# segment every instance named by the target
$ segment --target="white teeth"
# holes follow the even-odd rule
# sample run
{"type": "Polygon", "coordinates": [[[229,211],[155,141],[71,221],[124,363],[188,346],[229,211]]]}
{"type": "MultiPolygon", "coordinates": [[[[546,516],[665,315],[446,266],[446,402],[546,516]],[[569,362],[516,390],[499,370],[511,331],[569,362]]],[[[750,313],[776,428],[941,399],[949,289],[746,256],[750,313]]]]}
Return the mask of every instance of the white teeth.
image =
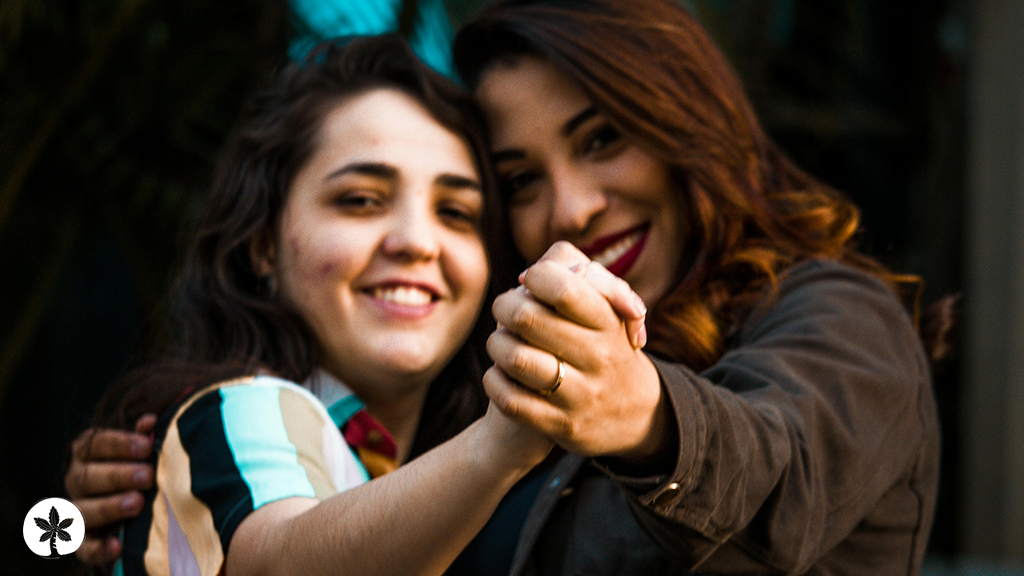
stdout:
{"type": "Polygon", "coordinates": [[[610,266],[635,245],[643,237],[644,231],[643,229],[620,240],[592,258],[595,261],[606,267],[610,266]]]}
{"type": "Polygon", "coordinates": [[[382,300],[402,305],[419,306],[429,304],[433,299],[431,293],[415,287],[398,286],[400,287],[378,287],[373,290],[373,297],[382,300]]]}

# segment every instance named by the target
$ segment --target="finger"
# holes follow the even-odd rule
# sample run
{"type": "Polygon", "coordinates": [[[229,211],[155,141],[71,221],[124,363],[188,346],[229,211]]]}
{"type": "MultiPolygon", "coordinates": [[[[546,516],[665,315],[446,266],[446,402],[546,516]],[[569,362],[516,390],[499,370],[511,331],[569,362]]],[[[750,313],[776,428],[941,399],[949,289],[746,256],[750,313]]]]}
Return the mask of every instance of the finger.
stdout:
{"type": "Polygon", "coordinates": [[[142,511],[144,500],[140,491],[131,491],[101,498],[76,499],[74,502],[82,512],[84,523],[88,530],[101,530],[111,525],[136,516],[142,511]]]}
{"type": "Polygon", "coordinates": [[[567,437],[571,428],[568,419],[563,411],[546,400],[546,398],[524,388],[511,379],[499,368],[493,366],[486,371],[482,380],[486,393],[494,405],[506,416],[556,440],[567,437]]]}
{"type": "MultiPolygon", "coordinates": [[[[580,367],[587,365],[580,356],[584,351],[577,343],[590,341],[594,336],[594,330],[578,324],[559,315],[550,308],[539,302],[528,293],[521,290],[510,290],[498,296],[492,305],[492,313],[498,324],[504,327],[525,342],[535,347],[549,352],[580,367]]],[[[609,315],[615,318],[605,302],[609,315]]]]}
{"type": "MultiPolygon", "coordinates": [[[[569,242],[563,241],[557,241],[536,262],[546,261],[550,263],[554,263],[559,264],[572,272],[585,275],[587,271],[587,264],[591,261],[585,254],[569,242]]],[[[526,271],[519,274],[519,282],[523,283],[525,277],[526,271]]]]}
{"type": "Polygon", "coordinates": [[[89,429],[79,435],[72,445],[72,452],[74,459],[86,461],[103,460],[142,460],[149,457],[152,447],[152,443],[147,433],[143,434],[113,429],[89,429]]]}
{"type": "MultiPolygon", "coordinates": [[[[571,271],[551,261],[543,261],[535,264],[526,270],[523,285],[534,298],[553,308],[561,315],[583,326],[598,329],[606,326],[610,323],[619,323],[619,318],[605,297],[586,276],[571,271]]],[[[615,277],[600,279],[595,279],[598,284],[610,290],[616,281],[615,277]]],[[[593,268],[588,265],[588,276],[590,271],[599,272],[601,268],[593,268]]],[[[619,286],[616,293],[623,292],[626,288],[619,286]]]]}
{"type": "Polygon", "coordinates": [[[642,299],[631,288],[628,283],[608,271],[604,266],[597,262],[591,262],[587,265],[585,277],[588,283],[604,296],[618,316],[624,320],[628,340],[638,350],[646,344],[646,335],[645,320],[647,309],[642,299]]]}
{"type": "Polygon", "coordinates": [[[109,563],[115,560],[121,554],[121,544],[119,538],[112,536],[107,536],[91,535],[87,533],[82,543],[76,552],[78,559],[86,565],[97,566],[109,563]]]}
{"type": "Polygon", "coordinates": [[[642,299],[632,289],[628,283],[610,272],[601,264],[597,262],[590,262],[587,266],[587,273],[583,276],[589,284],[595,288],[609,303],[619,316],[625,319],[641,319],[646,315],[647,309],[642,299]]]}
{"type": "Polygon", "coordinates": [[[104,495],[133,490],[145,490],[152,487],[154,470],[150,464],[143,462],[120,461],[116,462],[100,462],[92,461],[84,464],[74,460],[65,478],[68,494],[74,497],[97,495],[104,495]]]}
{"type": "MultiPolygon", "coordinates": [[[[550,390],[558,379],[559,359],[550,353],[530,346],[506,330],[500,328],[488,338],[486,345],[487,352],[498,368],[514,381],[527,388],[539,392],[550,390]]],[[[566,367],[563,362],[563,381],[566,367]]]]}
{"type": "Polygon", "coordinates": [[[149,435],[154,430],[157,420],[157,415],[149,413],[141,416],[137,421],[135,427],[135,432],[138,434],[149,435]]]}
{"type": "Polygon", "coordinates": [[[548,261],[560,264],[567,268],[571,268],[578,265],[585,265],[591,261],[582,251],[572,244],[566,241],[556,241],[537,261],[548,261]]]}

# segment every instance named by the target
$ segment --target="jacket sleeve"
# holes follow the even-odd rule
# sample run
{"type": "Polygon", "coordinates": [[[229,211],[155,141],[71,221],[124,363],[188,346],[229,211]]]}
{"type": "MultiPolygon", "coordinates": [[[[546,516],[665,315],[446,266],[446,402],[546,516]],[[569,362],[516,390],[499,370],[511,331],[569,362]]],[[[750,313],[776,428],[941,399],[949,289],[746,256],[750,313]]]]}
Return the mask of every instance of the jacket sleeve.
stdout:
{"type": "Polygon", "coordinates": [[[753,314],[739,333],[734,346],[715,365],[699,375],[678,364],[654,360],[675,413],[680,445],[673,471],[667,477],[637,478],[607,472],[628,494],[641,524],[661,546],[697,569],[719,572],[802,572],[849,534],[895,482],[908,476],[923,452],[935,448],[938,433],[929,372],[923,349],[910,318],[892,291],[877,278],[838,263],[812,260],[789,271],[769,308],[753,314]]]}

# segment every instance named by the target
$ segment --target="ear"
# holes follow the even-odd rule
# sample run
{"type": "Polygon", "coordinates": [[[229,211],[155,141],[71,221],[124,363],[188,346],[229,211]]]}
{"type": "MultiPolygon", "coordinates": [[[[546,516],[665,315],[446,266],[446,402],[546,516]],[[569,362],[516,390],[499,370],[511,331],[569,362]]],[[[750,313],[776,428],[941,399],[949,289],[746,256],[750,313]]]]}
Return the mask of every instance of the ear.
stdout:
{"type": "Polygon", "coordinates": [[[254,238],[249,245],[249,256],[255,275],[261,278],[269,277],[273,276],[275,272],[276,254],[276,244],[270,233],[265,231],[254,238]]]}

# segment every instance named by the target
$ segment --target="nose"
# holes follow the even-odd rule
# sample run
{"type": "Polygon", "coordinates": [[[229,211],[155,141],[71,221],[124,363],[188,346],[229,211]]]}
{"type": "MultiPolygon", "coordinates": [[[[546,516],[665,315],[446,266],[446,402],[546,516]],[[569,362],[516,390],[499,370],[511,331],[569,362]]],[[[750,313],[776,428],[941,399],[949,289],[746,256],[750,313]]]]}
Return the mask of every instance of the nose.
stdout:
{"type": "Polygon", "coordinates": [[[549,222],[550,231],[555,239],[571,240],[585,232],[595,217],[607,208],[607,199],[597,182],[576,170],[563,168],[552,171],[551,179],[552,187],[551,208],[549,222]]]}
{"type": "Polygon", "coordinates": [[[427,206],[422,206],[415,203],[408,202],[400,206],[389,223],[389,228],[383,243],[383,252],[392,257],[410,261],[428,261],[438,257],[440,250],[440,246],[432,210],[427,206]]]}

